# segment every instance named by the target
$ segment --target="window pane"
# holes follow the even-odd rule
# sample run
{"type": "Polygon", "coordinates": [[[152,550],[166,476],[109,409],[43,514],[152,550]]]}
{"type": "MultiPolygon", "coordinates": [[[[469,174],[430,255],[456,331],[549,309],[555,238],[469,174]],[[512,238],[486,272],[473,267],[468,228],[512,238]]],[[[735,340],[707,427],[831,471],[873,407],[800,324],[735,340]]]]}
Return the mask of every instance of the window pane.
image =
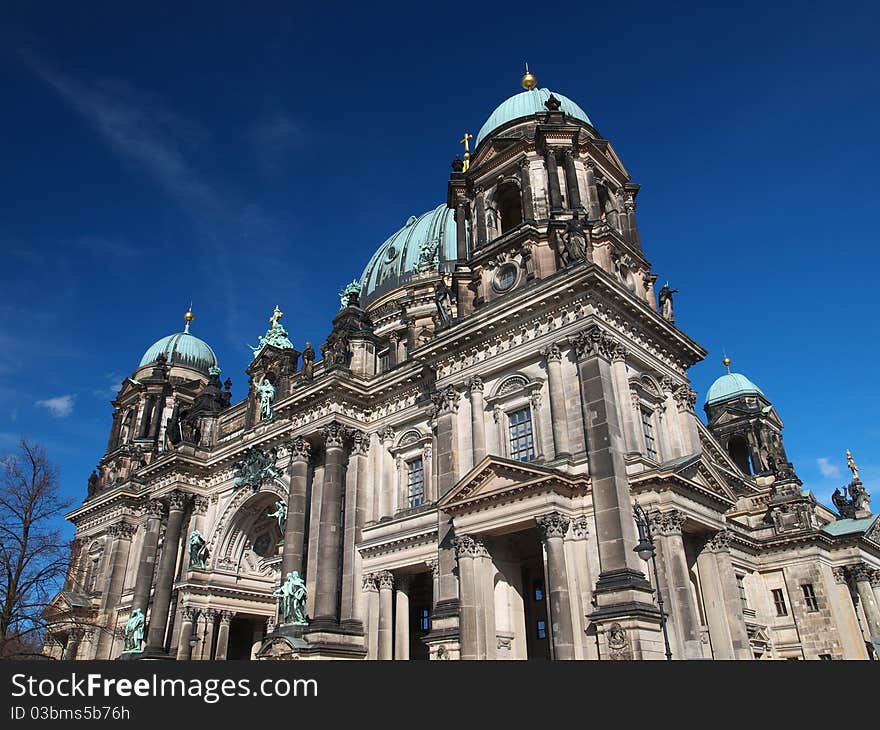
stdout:
{"type": "Polygon", "coordinates": [[[532,461],[535,457],[531,415],[530,409],[528,407],[508,413],[510,454],[512,459],[522,461],[532,461]]]}
{"type": "Polygon", "coordinates": [[[424,466],[421,457],[407,463],[408,475],[408,504],[410,508],[419,507],[424,501],[424,466]]]}

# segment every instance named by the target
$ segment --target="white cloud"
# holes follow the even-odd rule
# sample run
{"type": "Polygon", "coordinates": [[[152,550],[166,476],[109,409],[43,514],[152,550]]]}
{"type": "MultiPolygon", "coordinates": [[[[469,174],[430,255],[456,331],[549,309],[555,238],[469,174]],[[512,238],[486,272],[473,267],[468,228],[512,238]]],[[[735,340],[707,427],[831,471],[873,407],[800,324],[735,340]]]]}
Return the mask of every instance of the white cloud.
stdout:
{"type": "Polygon", "coordinates": [[[102,400],[106,400],[115,398],[119,391],[125,376],[121,374],[113,373],[106,373],[104,377],[105,382],[105,386],[101,388],[97,388],[92,391],[94,396],[102,400]]]}
{"type": "Polygon", "coordinates": [[[72,413],[76,396],[72,394],[67,394],[48,399],[35,401],[35,406],[43,408],[49,411],[52,416],[56,418],[64,418],[68,416],[72,413]]]}
{"type": "Polygon", "coordinates": [[[841,477],[841,472],[839,466],[831,463],[828,458],[823,457],[815,459],[821,475],[826,478],[834,478],[836,479],[841,477]]]}

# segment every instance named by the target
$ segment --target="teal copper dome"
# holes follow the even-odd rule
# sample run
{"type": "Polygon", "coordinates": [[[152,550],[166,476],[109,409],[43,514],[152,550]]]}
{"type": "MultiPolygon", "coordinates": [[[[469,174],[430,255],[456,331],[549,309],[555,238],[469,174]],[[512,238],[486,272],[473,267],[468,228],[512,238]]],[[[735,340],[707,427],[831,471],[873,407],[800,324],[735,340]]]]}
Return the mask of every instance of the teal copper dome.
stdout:
{"type": "Polygon", "coordinates": [[[738,373],[727,373],[716,380],[709,389],[706,398],[705,405],[711,405],[732,398],[747,395],[758,395],[766,398],[760,389],[745,376],[738,373]]]}
{"type": "Polygon", "coordinates": [[[417,217],[413,215],[403,227],[388,238],[371,258],[360,279],[361,288],[360,303],[364,306],[386,292],[407,284],[416,274],[452,270],[457,254],[457,238],[454,211],[443,204],[417,217]]]}
{"type": "Polygon", "coordinates": [[[580,106],[563,95],[544,88],[535,88],[517,94],[507,99],[498,106],[489,117],[480,130],[475,141],[475,146],[479,146],[482,140],[501,127],[512,121],[548,111],[544,104],[552,94],[561,104],[560,109],[568,116],[592,125],[590,119],[580,106]]]}
{"type": "Polygon", "coordinates": [[[209,369],[219,366],[217,359],[209,344],[185,331],[164,337],[153,344],[145,353],[140,361],[139,368],[156,363],[160,354],[164,353],[167,359],[168,364],[189,368],[209,376],[209,369]]]}

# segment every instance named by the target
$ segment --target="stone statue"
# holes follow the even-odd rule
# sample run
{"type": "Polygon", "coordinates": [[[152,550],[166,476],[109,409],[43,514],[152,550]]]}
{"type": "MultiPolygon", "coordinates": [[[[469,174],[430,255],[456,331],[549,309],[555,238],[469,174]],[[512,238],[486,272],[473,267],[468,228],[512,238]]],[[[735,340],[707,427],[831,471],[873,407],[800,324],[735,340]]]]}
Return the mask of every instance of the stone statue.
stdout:
{"type": "Polygon", "coordinates": [[[274,466],[278,450],[274,447],[267,452],[256,446],[248,449],[239,460],[233,464],[233,487],[237,489],[247,485],[256,493],[264,483],[278,477],[278,472],[274,466]]]}
{"type": "Polygon", "coordinates": [[[306,625],[308,622],[306,614],[306,588],[305,584],[297,571],[288,572],[285,580],[280,587],[273,592],[273,596],[280,598],[280,605],[279,618],[281,624],[291,624],[306,625]]]}
{"type": "Polygon", "coordinates": [[[190,557],[189,567],[194,568],[201,569],[205,568],[208,555],[207,541],[197,529],[191,532],[189,539],[189,559],[190,557]]]}
{"type": "Polygon", "coordinates": [[[359,280],[354,280],[347,285],[346,285],[340,293],[340,310],[357,303],[361,287],[359,280]]]}
{"type": "Polygon", "coordinates": [[[850,505],[849,501],[838,487],[831,496],[832,502],[842,516],[850,505]]]}
{"type": "Polygon", "coordinates": [[[670,288],[667,281],[661,289],[659,293],[659,303],[662,317],[671,323],[674,323],[673,300],[673,294],[678,293],[678,290],[674,290],[670,288]]]}
{"type": "Polygon", "coordinates": [[[303,361],[302,370],[303,376],[310,381],[313,377],[314,371],[314,361],[316,353],[308,341],[306,343],[305,348],[302,354],[303,361]]]}
{"type": "Polygon", "coordinates": [[[870,495],[865,488],[860,479],[857,478],[852,481],[848,487],[853,506],[856,512],[866,512],[870,515],[870,495]]]}
{"type": "Polygon", "coordinates": [[[270,420],[273,416],[273,411],[271,405],[277,391],[268,378],[265,376],[261,385],[255,385],[255,393],[259,399],[260,407],[260,416],[261,420],[270,420]]]}
{"type": "Polygon", "coordinates": [[[124,627],[124,641],[123,650],[127,652],[138,652],[142,651],[142,643],[144,635],[145,623],[145,616],[143,612],[140,608],[135,608],[132,612],[124,627]]]}
{"type": "Polygon", "coordinates": [[[280,529],[282,533],[284,532],[287,518],[288,510],[287,504],[282,500],[275,501],[275,512],[269,513],[267,516],[276,518],[280,529]]]}
{"type": "Polygon", "coordinates": [[[89,476],[88,481],[87,494],[90,496],[97,491],[100,480],[97,470],[93,470],[92,474],[89,476]]]}
{"type": "Polygon", "coordinates": [[[441,327],[445,327],[451,324],[452,318],[452,309],[451,294],[446,284],[444,279],[441,278],[435,286],[435,303],[437,310],[439,323],[441,327]]]}
{"type": "Polygon", "coordinates": [[[847,465],[851,472],[853,477],[853,481],[859,480],[859,474],[857,465],[855,463],[851,453],[849,449],[846,449],[846,455],[847,465]]]}

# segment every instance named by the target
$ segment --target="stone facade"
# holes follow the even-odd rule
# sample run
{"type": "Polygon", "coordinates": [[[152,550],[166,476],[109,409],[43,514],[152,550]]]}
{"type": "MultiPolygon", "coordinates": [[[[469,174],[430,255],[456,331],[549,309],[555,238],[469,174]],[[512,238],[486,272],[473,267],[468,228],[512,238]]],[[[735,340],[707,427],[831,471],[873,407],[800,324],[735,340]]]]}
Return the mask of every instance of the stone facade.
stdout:
{"type": "Polygon", "coordinates": [[[319,360],[310,345],[295,351],[276,311],[248,369],[249,396],[234,405],[215,365],[172,352],[141,364],[115,398],[110,440],[84,502],[68,516],[77,527],[70,577],[51,608],[57,616],[46,651],[67,658],[117,658],[122,652],[124,624],[136,607],[148,617],[143,647],[125,656],[170,656],[178,659],[299,658],[440,659],[663,659],[666,652],[656,589],[662,592],[673,659],[866,658],[879,629],[880,538],[873,517],[841,518],[804,491],[781,447],[782,421],[769,405],[737,396],[708,405],[709,427],[698,418],[687,370],[707,354],[676,325],[668,289],[658,297],[636,224],[636,186],[608,141],[550,94],[542,111],[508,120],[483,137],[466,164],[455,160],[438,226],[421,239],[417,265],[403,273],[387,264],[401,254],[388,243],[370,263],[359,287],[348,287],[319,360]],[[274,592],[291,570],[305,577],[307,625],[284,624],[274,592]],[[638,557],[634,499],[647,513],[658,569],[638,557]],[[64,618],[71,610],[90,627],[87,636],[64,618]]]}

